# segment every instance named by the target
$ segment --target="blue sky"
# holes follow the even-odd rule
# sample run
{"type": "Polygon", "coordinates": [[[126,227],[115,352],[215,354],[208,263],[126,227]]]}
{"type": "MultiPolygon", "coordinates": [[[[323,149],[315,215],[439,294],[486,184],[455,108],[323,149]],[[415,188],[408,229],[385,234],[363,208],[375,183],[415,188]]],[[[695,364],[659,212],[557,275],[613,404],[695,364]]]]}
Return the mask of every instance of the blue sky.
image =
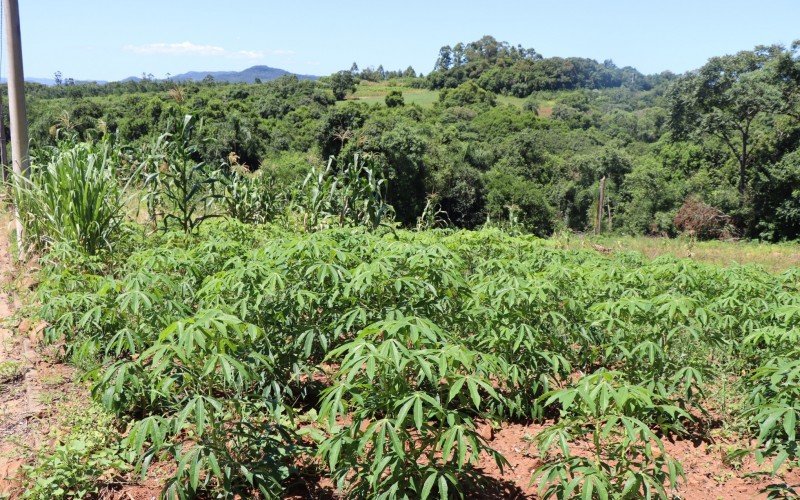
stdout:
{"type": "Polygon", "coordinates": [[[25,76],[50,77],[59,69],[66,78],[114,80],[149,72],[158,77],[193,70],[239,70],[259,63],[300,73],[323,75],[349,67],[354,60],[362,67],[381,64],[389,70],[413,66],[417,71],[430,72],[440,46],[475,40],[486,34],[511,43],[532,47],[545,56],[578,56],[613,60],[620,66],[631,65],[648,74],[665,70],[681,72],[701,66],[709,57],[771,43],[789,43],[800,36],[800,0],[698,0],[648,1],[614,0],[533,1],[495,0],[490,1],[406,0],[402,2],[354,1],[160,0],[20,0],[25,76]]]}

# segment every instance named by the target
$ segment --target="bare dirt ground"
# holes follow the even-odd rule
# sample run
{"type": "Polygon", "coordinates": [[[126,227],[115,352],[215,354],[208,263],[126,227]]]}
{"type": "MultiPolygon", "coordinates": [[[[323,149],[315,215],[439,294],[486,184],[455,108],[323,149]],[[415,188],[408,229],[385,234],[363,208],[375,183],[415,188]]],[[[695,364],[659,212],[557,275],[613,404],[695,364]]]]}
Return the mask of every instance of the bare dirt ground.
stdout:
{"type": "MultiPolygon", "coordinates": [[[[675,493],[678,497],[693,500],[740,499],[767,498],[764,488],[769,484],[785,482],[796,489],[800,486],[800,470],[781,470],[778,477],[751,475],[758,472],[770,470],[770,464],[759,465],[750,457],[736,464],[725,463],[726,450],[743,445],[715,435],[713,429],[706,438],[680,439],[665,442],[666,451],[683,464],[686,477],[675,493]]],[[[476,494],[473,498],[537,498],[537,487],[529,484],[532,473],[541,464],[535,446],[530,444],[530,439],[543,429],[543,425],[504,424],[500,430],[496,430],[491,445],[508,459],[512,466],[501,473],[493,461],[485,456],[480,465],[484,472],[494,480],[494,491],[490,494],[486,491],[476,494]]],[[[490,428],[486,426],[480,431],[485,437],[490,438],[490,428]]]]}
{"type": "Polygon", "coordinates": [[[53,402],[71,392],[74,388],[64,387],[72,377],[72,370],[64,365],[48,362],[43,354],[37,350],[43,325],[34,325],[20,317],[19,311],[22,305],[18,290],[25,287],[27,276],[20,276],[10,253],[8,218],[4,217],[0,223],[0,363],[3,373],[0,377],[0,495],[15,496],[19,491],[19,485],[16,479],[20,466],[26,462],[31,451],[40,444],[47,431],[47,416],[53,402]]]}
{"type": "Polygon", "coordinates": [[[19,479],[21,466],[30,461],[35,451],[41,446],[48,443],[51,423],[56,421],[55,415],[62,402],[79,405],[89,400],[84,387],[74,381],[75,375],[74,369],[57,361],[56,347],[44,348],[41,343],[44,325],[25,318],[22,309],[22,295],[28,293],[33,286],[31,269],[36,268],[35,260],[20,266],[14,263],[9,238],[11,228],[7,215],[0,218],[0,497],[17,498],[22,492],[22,486],[19,479]]]}

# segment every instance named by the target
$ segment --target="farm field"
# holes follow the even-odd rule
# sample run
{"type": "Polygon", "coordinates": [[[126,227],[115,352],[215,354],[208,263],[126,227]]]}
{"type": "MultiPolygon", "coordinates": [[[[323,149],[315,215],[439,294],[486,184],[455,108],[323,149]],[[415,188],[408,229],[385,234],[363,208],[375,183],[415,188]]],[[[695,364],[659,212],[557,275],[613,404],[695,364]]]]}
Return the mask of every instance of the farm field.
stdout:
{"type": "Polygon", "coordinates": [[[44,260],[38,294],[47,340],[61,342],[68,360],[94,373],[91,391],[119,427],[121,437],[104,434],[92,445],[112,456],[95,484],[108,480],[136,485],[132,471],[138,466],[171,497],[226,492],[284,496],[308,487],[355,497],[385,494],[419,497],[496,491],[497,497],[596,491],[614,495],[628,490],[701,499],[756,494],[771,484],[796,485],[800,478],[792,464],[799,407],[796,336],[800,315],[797,269],[775,274],[752,267],[724,267],[665,256],[652,260],[629,253],[606,256],[593,250],[557,249],[550,241],[498,231],[369,231],[355,226],[300,232],[275,225],[253,226],[229,220],[206,223],[195,236],[173,231],[136,239],[107,262],[81,258],[63,248],[44,260]]]}
{"type": "MultiPolygon", "coordinates": [[[[404,100],[406,104],[415,104],[425,108],[432,107],[434,103],[438,102],[440,92],[436,90],[420,89],[397,84],[388,84],[384,82],[369,82],[363,81],[357,86],[356,91],[347,99],[372,104],[384,104],[385,97],[391,90],[400,90],[403,94],[404,100]]],[[[512,96],[498,95],[496,98],[498,104],[506,104],[521,108],[524,103],[524,99],[512,96]]],[[[341,104],[347,101],[340,101],[341,104]]]]}

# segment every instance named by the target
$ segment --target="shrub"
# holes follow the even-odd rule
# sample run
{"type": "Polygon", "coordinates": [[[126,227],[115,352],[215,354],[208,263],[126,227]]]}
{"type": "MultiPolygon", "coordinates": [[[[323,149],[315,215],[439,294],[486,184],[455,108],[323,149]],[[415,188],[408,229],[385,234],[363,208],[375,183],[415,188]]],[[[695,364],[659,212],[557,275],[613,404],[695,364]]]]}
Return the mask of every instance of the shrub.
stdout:
{"type": "Polygon", "coordinates": [[[397,107],[401,107],[405,104],[403,96],[402,91],[398,90],[392,90],[385,96],[385,103],[387,107],[392,108],[397,107]]]}

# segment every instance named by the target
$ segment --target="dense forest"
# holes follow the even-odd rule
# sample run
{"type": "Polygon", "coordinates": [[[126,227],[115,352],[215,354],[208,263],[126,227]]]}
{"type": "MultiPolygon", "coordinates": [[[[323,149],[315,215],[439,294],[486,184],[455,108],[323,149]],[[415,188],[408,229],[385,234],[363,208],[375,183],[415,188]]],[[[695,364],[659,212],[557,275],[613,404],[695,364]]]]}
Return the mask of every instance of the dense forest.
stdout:
{"type": "Polygon", "coordinates": [[[285,77],[263,83],[175,82],[151,79],[104,84],[27,85],[32,143],[35,149],[110,134],[120,143],[144,151],[175,117],[190,114],[202,119],[206,138],[196,151],[207,163],[220,164],[235,152],[239,163],[270,177],[275,190],[291,195],[310,169],[334,158],[333,169],[343,169],[358,156],[386,178],[386,195],[400,222],[409,226],[433,209],[442,223],[471,229],[488,222],[511,224],[541,236],[564,230],[587,231],[596,228],[601,178],[605,180],[602,230],[630,234],[674,235],[687,231],[699,237],[739,237],[772,240],[797,239],[800,235],[800,44],[766,46],[710,59],[703,67],[685,74],[643,75],[633,68],[582,58],[545,57],[534,50],[487,38],[441,48],[431,73],[419,76],[413,68],[395,71],[353,67],[316,81],[285,77]],[[383,102],[366,103],[357,98],[358,90],[377,83],[392,88],[383,102]],[[412,91],[430,92],[434,98],[430,106],[404,101],[403,95],[412,91]]]}

